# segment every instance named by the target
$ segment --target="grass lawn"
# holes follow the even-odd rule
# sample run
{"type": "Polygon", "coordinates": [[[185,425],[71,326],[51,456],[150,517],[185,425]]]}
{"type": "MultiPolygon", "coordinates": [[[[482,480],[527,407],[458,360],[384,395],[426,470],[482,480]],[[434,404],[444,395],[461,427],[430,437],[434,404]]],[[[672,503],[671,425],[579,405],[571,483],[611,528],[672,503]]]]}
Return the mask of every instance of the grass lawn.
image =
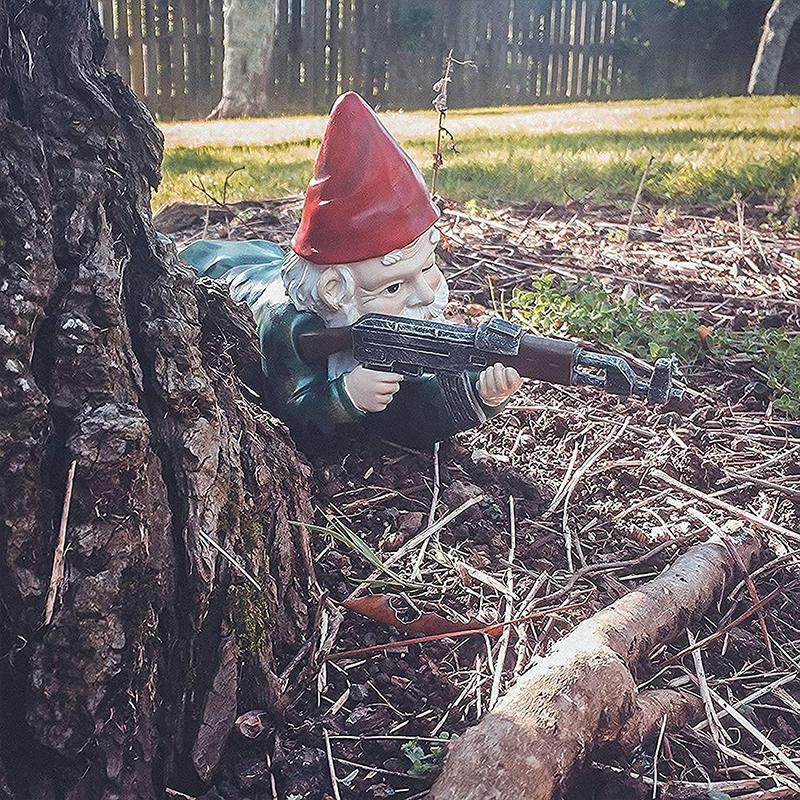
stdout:
{"type": "MultiPolygon", "coordinates": [[[[757,98],[727,98],[673,101],[642,101],[465,110],[450,113],[447,123],[456,140],[458,153],[447,153],[440,181],[442,195],[491,207],[510,201],[564,201],[570,198],[630,204],[650,155],[654,157],[644,198],[671,205],[706,203],[719,206],[728,204],[734,195],[781,204],[796,203],[800,197],[800,96],[757,98]]],[[[204,201],[202,193],[192,185],[201,179],[207,190],[220,200],[226,175],[240,168],[229,180],[227,201],[301,194],[310,178],[325,117],[165,124],[164,181],[154,200],[156,208],[175,200],[204,201]]],[[[387,113],[385,122],[429,176],[436,123],[433,112],[387,113]]]]}

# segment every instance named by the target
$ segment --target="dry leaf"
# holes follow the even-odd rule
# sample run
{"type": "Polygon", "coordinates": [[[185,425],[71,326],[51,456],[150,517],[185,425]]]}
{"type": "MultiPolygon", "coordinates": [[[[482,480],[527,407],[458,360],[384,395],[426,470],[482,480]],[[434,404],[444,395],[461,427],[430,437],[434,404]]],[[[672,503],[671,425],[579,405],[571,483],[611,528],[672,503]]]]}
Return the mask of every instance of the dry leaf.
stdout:
{"type": "Polygon", "coordinates": [[[404,632],[426,635],[440,635],[459,632],[485,629],[486,623],[475,620],[469,620],[465,622],[456,622],[449,620],[434,612],[424,612],[415,619],[407,622],[399,618],[397,611],[392,606],[392,600],[397,599],[388,595],[378,594],[343,601],[343,605],[349,610],[385,625],[394,627],[404,632]]]}
{"type": "Polygon", "coordinates": [[[469,303],[464,310],[466,315],[472,317],[479,317],[484,315],[488,312],[484,305],[477,303],[469,303]]]}
{"type": "Polygon", "coordinates": [[[237,718],[235,722],[235,726],[239,733],[246,738],[255,739],[265,731],[272,728],[270,721],[270,716],[268,712],[263,710],[252,710],[244,713],[237,718]]]}

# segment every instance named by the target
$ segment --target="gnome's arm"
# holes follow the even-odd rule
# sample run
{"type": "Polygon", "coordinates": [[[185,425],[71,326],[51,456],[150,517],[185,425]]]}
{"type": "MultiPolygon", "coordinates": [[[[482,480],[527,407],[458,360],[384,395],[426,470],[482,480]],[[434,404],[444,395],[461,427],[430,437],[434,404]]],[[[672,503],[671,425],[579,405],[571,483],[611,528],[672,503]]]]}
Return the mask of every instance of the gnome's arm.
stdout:
{"type": "Polygon", "coordinates": [[[353,405],[345,389],[343,375],[333,381],[328,379],[326,360],[311,365],[300,358],[297,343],[300,334],[324,327],[324,322],[317,315],[306,312],[299,312],[287,303],[280,313],[263,320],[259,327],[263,366],[265,376],[264,395],[270,410],[287,423],[295,436],[305,441],[311,441],[329,437],[341,426],[361,421],[368,415],[353,405]]]}
{"type": "MultiPolygon", "coordinates": [[[[318,316],[286,306],[284,312],[260,324],[261,347],[264,361],[265,383],[264,392],[269,408],[288,424],[295,436],[307,443],[318,443],[332,435],[343,426],[355,423],[363,426],[375,436],[414,447],[424,447],[479,424],[484,419],[497,415],[507,405],[490,406],[482,402],[475,390],[480,420],[456,422],[448,408],[442,386],[436,376],[420,380],[405,380],[384,411],[376,413],[364,413],[353,404],[345,389],[343,376],[333,380],[328,380],[327,361],[312,364],[302,361],[296,345],[300,334],[322,328],[324,324],[318,316]]],[[[474,388],[479,378],[479,372],[469,372],[465,381],[474,388]]]]}
{"type": "MultiPolygon", "coordinates": [[[[423,448],[448,438],[456,433],[476,426],[486,419],[496,416],[506,407],[507,401],[495,406],[486,405],[475,391],[475,396],[479,410],[477,417],[471,420],[456,420],[448,409],[442,385],[435,376],[420,380],[407,380],[402,383],[399,391],[385,410],[379,413],[366,415],[365,425],[374,435],[412,447],[423,448]]],[[[480,372],[468,372],[465,379],[471,387],[476,387],[480,372]]]]}

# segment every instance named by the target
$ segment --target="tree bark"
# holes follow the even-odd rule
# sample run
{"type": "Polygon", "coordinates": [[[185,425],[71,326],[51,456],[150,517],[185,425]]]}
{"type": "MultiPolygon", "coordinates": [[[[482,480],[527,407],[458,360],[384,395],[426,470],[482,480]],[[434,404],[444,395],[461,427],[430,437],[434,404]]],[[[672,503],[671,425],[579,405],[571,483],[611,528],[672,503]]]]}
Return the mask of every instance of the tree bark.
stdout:
{"type": "MultiPolygon", "coordinates": [[[[710,541],[693,547],[660,576],[633,591],[580,624],[545,657],[536,661],[490,713],[451,745],[444,768],[429,794],[430,800],[505,800],[509,798],[548,800],[561,796],[573,773],[588,755],[604,745],[615,742],[626,748],[637,745],[660,725],[664,714],[684,724],[698,704],[676,692],[658,691],[638,693],[633,672],[638,664],[656,645],[671,641],[708,608],[737,568],[727,548],[719,541],[710,541]]],[[[754,535],[745,534],[732,543],[743,563],[749,564],[761,547],[754,535]]]]}
{"type": "Polygon", "coordinates": [[[224,50],[222,92],[222,99],[210,117],[221,118],[263,116],[269,113],[268,81],[277,23],[277,0],[224,0],[224,50]]]}
{"type": "Polygon", "coordinates": [[[791,31],[795,23],[800,17],[800,0],[773,0],[767,14],[749,80],[748,90],[749,94],[767,95],[777,92],[778,79],[782,60],[791,31]]]}
{"type": "Polygon", "coordinates": [[[312,570],[307,541],[288,521],[309,517],[307,467],[299,460],[282,425],[241,396],[240,384],[259,372],[252,319],[225,296],[209,295],[154,233],[149,194],[160,178],[161,137],[144,107],[117,75],[103,71],[104,39],[89,0],[0,0],[0,655],[0,796],[28,800],[162,797],[165,784],[193,793],[211,780],[238,712],[255,706],[279,715],[287,699],[279,673],[308,634],[312,570]],[[63,549],[58,536],[68,470],[76,462],[63,549]],[[50,622],[43,624],[52,577],[58,590],[50,622]],[[63,579],[52,563],[63,556],[63,579]]]}

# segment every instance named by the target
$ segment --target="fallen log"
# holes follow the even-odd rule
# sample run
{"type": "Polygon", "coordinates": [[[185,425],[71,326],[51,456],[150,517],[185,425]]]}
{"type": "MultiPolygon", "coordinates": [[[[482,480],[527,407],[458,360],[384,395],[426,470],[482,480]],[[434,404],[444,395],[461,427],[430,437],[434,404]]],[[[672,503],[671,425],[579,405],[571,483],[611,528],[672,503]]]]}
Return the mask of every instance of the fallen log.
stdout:
{"type": "MultiPolygon", "coordinates": [[[[706,611],[737,569],[731,553],[717,537],[691,548],[660,576],[633,591],[580,624],[545,657],[538,659],[499,703],[481,722],[452,744],[442,773],[429,794],[430,800],[486,800],[516,798],[527,800],[549,800],[559,796],[574,770],[594,749],[616,741],[627,747],[636,746],[656,726],[660,726],[665,713],[679,723],[685,722],[693,701],[676,693],[638,692],[633,672],[641,660],[656,646],[673,640],[706,611]]],[[[730,542],[746,566],[759,552],[760,542],[753,533],[744,532],[730,542]]]]}

